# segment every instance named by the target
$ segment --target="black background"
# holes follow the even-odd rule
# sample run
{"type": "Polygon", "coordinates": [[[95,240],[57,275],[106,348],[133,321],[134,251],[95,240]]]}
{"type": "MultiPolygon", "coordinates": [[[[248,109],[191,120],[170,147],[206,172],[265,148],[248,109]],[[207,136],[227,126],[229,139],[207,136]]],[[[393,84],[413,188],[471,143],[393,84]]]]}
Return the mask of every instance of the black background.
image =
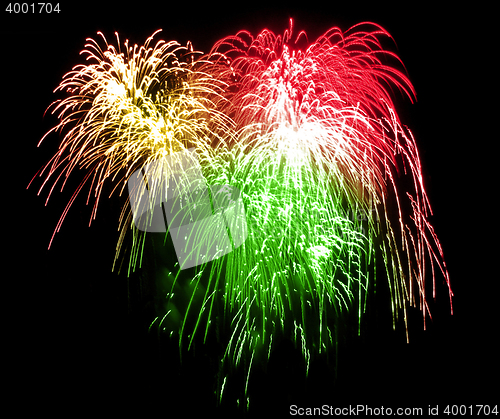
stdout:
{"type": "MultiPolygon", "coordinates": [[[[110,272],[118,236],[117,221],[122,200],[102,200],[96,219],[88,228],[90,210],[83,195],[76,200],[50,250],[47,246],[59,218],[79,180],[76,175],[61,194],[57,190],[45,207],[46,191],[37,197],[40,179],[27,191],[28,182],[57,149],[58,137],[52,134],[37,148],[38,140],[57,122],[53,116],[44,114],[63,75],[81,61],[79,54],[87,38],[102,30],[111,43],[115,31],[139,45],[157,29],[163,29],[160,39],[193,42],[196,49],[206,51],[219,39],[245,28],[255,34],[266,27],[280,34],[287,28],[290,16],[297,31],[305,29],[311,41],[334,25],[344,30],[361,21],[377,22],[391,33],[417,93],[417,103],[397,99],[403,122],[412,129],[421,152],[427,188],[434,213],[432,220],[443,246],[455,296],[451,316],[446,289],[438,279],[437,300],[431,303],[433,319],[424,333],[419,312],[410,312],[410,344],[406,343],[402,322],[392,332],[388,301],[377,302],[373,309],[378,314],[363,337],[349,344],[339,365],[339,378],[335,386],[321,364],[315,365],[305,385],[297,376],[288,381],[290,367],[276,363],[273,372],[255,378],[254,398],[259,409],[270,409],[279,416],[287,416],[289,404],[311,407],[327,404],[340,408],[352,404],[394,407],[423,407],[452,404],[493,404],[498,374],[496,259],[490,255],[497,246],[491,239],[497,229],[493,183],[485,158],[493,140],[481,130],[488,105],[475,94],[488,92],[483,83],[492,74],[484,69],[480,46],[486,35],[476,13],[436,8],[338,2],[307,2],[298,8],[291,4],[261,7],[250,3],[231,3],[227,5],[164,2],[158,3],[142,2],[109,5],[96,2],[61,4],[59,14],[14,15],[4,12],[7,3],[2,3],[2,141],[6,194],[3,200],[6,245],[4,272],[5,343],[11,350],[4,363],[13,366],[12,388],[19,392],[28,406],[73,414],[85,409],[116,414],[130,408],[153,409],[170,418],[194,410],[212,412],[210,378],[204,370],[198,375],[192,366],[182,379],[172,373],[148,339],[144,317],[131,310],[126,277],[110,272]]],[[[283,348],[283,357],[292,363],[293,357],[283,348]]]]}

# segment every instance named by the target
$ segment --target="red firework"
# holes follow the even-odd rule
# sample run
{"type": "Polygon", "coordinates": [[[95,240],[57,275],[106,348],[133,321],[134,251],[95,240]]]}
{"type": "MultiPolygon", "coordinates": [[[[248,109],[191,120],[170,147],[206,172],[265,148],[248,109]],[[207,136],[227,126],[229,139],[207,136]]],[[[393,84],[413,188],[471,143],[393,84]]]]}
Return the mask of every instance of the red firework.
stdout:
{"type": "Polygon", "coordinates": [[[392,38],[386,30],[374,23],[359,23],[344,33],[338,28],[332,28],[308,46],[301,48],[307,38],[303,31],[293,40],[293,23],[290,19],[290,26],[281,37],[266,29],[255,37],[245,30],[217,42],[210,54],[212,62],[218,59],[219,69],[217,76],[228,84],[227,101],[222,104],[223,112],[233,119],[239,132],[239,143],[247,143],[249,147],[262,147],[264,140],[270,148],[291,140],[283,131],[296,132],[317,165],[327,161],[332,181],[332,190],[351,208],[375,208],[369,221],[371,239],[379,240],[393,299],[393,312],[396,319],[400,308],[406,313],[407,306],[419,304],[425,318],[428,311],[425,282],[426,270],[430,263],[435,295],[435,267],[441,271],[449,288],[450,303],[452,295],[441,245],[428,219],[432,212],[424,186],[420,157],[411,131],[402,125],[393,101],[394,91],[398,90],[413,102],[415,91],[398,56],[383,47],[382,40],[392,38]]]}

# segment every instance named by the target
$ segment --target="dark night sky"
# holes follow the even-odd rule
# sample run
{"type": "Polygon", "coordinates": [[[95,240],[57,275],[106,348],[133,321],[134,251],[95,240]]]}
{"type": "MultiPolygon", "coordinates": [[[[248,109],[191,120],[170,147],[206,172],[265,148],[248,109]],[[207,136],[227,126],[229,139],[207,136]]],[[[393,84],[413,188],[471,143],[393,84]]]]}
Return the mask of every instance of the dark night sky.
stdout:
{"type": "MultiPolygon", "coordinates": [[[[355,353],[370,364],[366,367],[354,367],[343,391],[352,395],[352,404],[383,404],[372,394],[383,394],[385,406],[427,406],[431,404],[490,404],[494,402],[490,381],[498,376],[497,314],[492,272],[487,241],[491,209],[479,208],[481,189],[488,181],[485,175],[481,181],[470,175],[481,171],[479,147],[464,147],[472,135],[469,88],[463,81],[472,79],[473,60],[459,59],[459,55],[473,46],[463,27],[476,21],[469,15],[420,7],[387,8],[375,2],[369,7],[324,2],[257,8],[233,2],[231,6],[201,6],[191,3],[153,5],[148,2],[103,7],[97,2],[61,6],[59,15],[1,15],[3,117],[5,170],[10,170],[7,183],[9,194],[17,199],[4,201],[4,207],[15,216],[8,224],[7,263],[14,261],[15,268],[7,270],[3,280],[14,287],[4,298],[10,308],[4,319],[16,338],[7,340],[16,355],[18,373],[15,387],[29,398],[49,390],[53,396],[44,398],[44,407],[58,406],[64,397],[74,398],[76,412],[80,401],[107,400],[109,392],[118,388],[144,407],[159,404],[171,406],[200,399],[193,389],[185,389],[193,398],[171,399],[167,392],[156,391],[154,403],[133,374],[150,383],[170,379],[155,373],[147,345],[139,342],[143,336],[128,311],[125,278],[111,273],[120,201],[101,202],[96,222],[87,228],[90,211],[82,199],[77,199],[51,249],[47,250],[51,234],[78,181],[73,179],[63,193],[56,192],[47,207],[43,205],[46,193],[36,197],[37,184],[26,191],[26,185],[57,148],[57,136],[49,136],[38,150],[35,145],[56,120],[43,112],[55,97],[52,92],[64,74],[80,61],[79,53],[87,36],[92,38],[99,29],[111,40],[114,32],[139,44],[160,27],[163,40],[192,41],[196,49],[207,51],[215,40],[244,28],[256,33],[266,27],[280,34],[287,28],[289,17],[294,18],[296,31],[305,29],[311,41],[334,25],[344,29],[364,20],[380,24],[391,33],[417,92],[417,104],[401,101],[401,118],[413,131],[422,156],[428,190],[435,215],[432,220],[442,242],[452,281],[455,315],[450,318],[447,294],[440,284],[437,302],[431,304],[436,316],[424,334],[416,312],[414,339],[408,346],[404,341],[401,324],[395,333],[388,328],[368,335],[355,353]],[[389,377],[393,383],[382,391],[378,385],[389,377]]],[[[318,397],[306,399],[304,406],[346,406],[345,394],[337,389],[331,394],[326,380],[318,397]]],[[[128,403],[117,399],[109,408],[123,407],[128,403]]]]}

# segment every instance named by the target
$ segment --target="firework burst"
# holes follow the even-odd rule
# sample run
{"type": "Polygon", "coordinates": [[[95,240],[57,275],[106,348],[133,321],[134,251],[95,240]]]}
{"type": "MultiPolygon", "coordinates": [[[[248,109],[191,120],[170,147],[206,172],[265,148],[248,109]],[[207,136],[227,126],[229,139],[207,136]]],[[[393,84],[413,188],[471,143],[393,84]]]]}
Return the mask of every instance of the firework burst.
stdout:
{"type": "MultiPolygon", "coordinates": [[[[53,179],[47,202],[57,183],[62,180],[61,191],[66,181],[75,168],[86,170],[85,177],[64,211],[54,233],[58,231],[71,205],[84,186],[90,183],[87,204],[93,195],[94,202],[91,220],[95,217],[104,184],[111,181],[113,194],[117,190],[121,195],[132,172],[145,165],[158,161],[166,156],[189,147],[196,147],[201,155],[205,155],[210,143],[228,132],[229,119],[215,109],[213,100],[217,100],[223,86],[220,82],[197,68],[209,66],[189,44],[184,47],[175,42],[158,41],[153,46],[156,31],[141,47],[128,45],[128,40],[122,44],[117,33],[117,46],[108,44],[103,34],[99,33],[105,45],[104,49],[94,39],[89,39],[82,53],[86,58],[87,64],[77,66],[64,76],[63,80],[56,90],[66,93],[67,97],[52,104],[52,112],[57,114],[59,122],[47,135],[54,131],[64,133],[59,150],[38,175],[45,176],[41,189],[53,179]]],[[[120,248],[131,219],[130,211],[125,211],[121,217],[122,233],[118,248],[120,248]]]]}
{"type": "MultiPolygon", "coordinates": [[[[381,38],[391,38],[383,28],[373,24],[358,24],[343,34],[338,28],[332,28],[303,51],[295,46],[305,34],[301,32],[292,43],[292,21],[282,37],[265,30],[254,38],[247,31],[224,39],[215,44],[214,51],[231,58],[222,77],[232,81],[232,88],[225,112],[233,117],[242,134],[239,141],[244,142],[264,134],[266,146],[279,150],[287,147],[298,138],[302,148],[298,152],[309,157],[316,167],[316,178],[327,179],[332,193],[352,211],[363,209],[370,215],[368,237],[372,239],[384,235],[384,258],[393,293],[393,310],[396,317],[400,307],[406,311],[406,302],[413,304],[417,298],[425,319],[427,312],[426,302],[425,272],[429,262],[434,283],[436,265],[449,285],[449,280],[440,244],[428,220],[431,210],[425,190],[419,154],[411,132],[401,124],[391,97],[394,87],[413,99],[414,89],[407,77],[395,66],[383,64],[390,59],[401,66],[399,58],[393,53],[382,48],[381,38]],[[400,190],[399,181],[403,176],[410,186],[410,190],[400,190]]],[[[301,165],[292,163],[296,189],[311,184],[312,179],[303,180],[301,165]]]]}
{"type": "MultiPolygon", "coordinates": [[[[166,158],[193,147],[212,196],[219,184],[239,190],[248,226],[248,236],[243,244],[221,258],[197,266],[186,285],[179,269],[170,275],[163,310],[150,326],[177,338],[180,346],[190,348],[198,335],[205,340],[214,324],[224,346],[221,362],[219,396],[222,400],[229,369],[243,365],[246,371],[245,398],[252,364],[268,359],[279,338],[291,339],[301,350],[307,370],[312,356],[330,350],[338,342],[339,325],[347,313],[355,313],[359,331],[368,293],[375,280],[375,258],[382,258],[389,284],[394,324],[401,312],[406,324],[408,307],[419,306],[425,319],[429,315],[426,277],[430,271],[434,291],[437,271],[441,272],[449,288],[449,278],[439,241],[429,221],[431,210],[424,187],[420,157],[412,134],[400,121],[393,102],[393,89],[413,100],[415,93],[396,54],[382,48],[382,40],[391,36],[379,26],[366,23],[355,26],[344,33],[334,27],[308,46],[304,31],[293,40],[292,21],[282,37],[266,29],[255,37],[245,31],[218,41],[210,53],[203,55],[176,43],[159,41],[152,47],[154,34],[142,47],[121,44],[117,34],[117,47],[107,44],[104,50],[91,39],[83,52],[89,61],[66,75],[58,89],[67,93],[68,97],[52,105],[61,122],[52,130],[65,133],[57,153],[41,172],[45,177],[42,187],[54,178],[49,197],[59,180],[63,184],[76,167],[88,171],[82,183],[74,193],[57,226],[57,232],[71,204],[84,186],[90,182],[89,198],[94,195],[93,219],[105,182],[111,182],[113,192],[123,193],[128,179],[142,167],[157,167],[149,177],[149,192],[161,202],[165,184],[166,158]]],[[[132,237],[129,270],[139,267],[146,235],[136,227],[128,204],[121,214],[117,259],[130,231],[132,237]]]]}
{"type": "MultiPolygon", "coordinates": [[[[303,33],[292,43],[292,24],[282,37],[265,30],[255,38],[246,31],[218,42],[212,51],[213,57],[220,57],[219,78],[229,84],[222,110],[235,121],[237,135],[232,150],[234,172],[227,176],[242,191],[251,232],[244,245],[227,256],[223,295],[225,314],[233,323],[225,357],[233,365],[238,365],[243,353],[247,354],[246,364],[251,366],[259,353],[265,357],[271,353],[274,336],[287,336],[302,350],[307,369],[312,351],[318,353],[329,349],[337,340],[335,326],[346,310],[357,307],[359,329],[366,302],[366,292],[374,283],[374,255],[382,257],[390,287],[394,325],[402,311],[408,338],[407,315],[409,306],[419,306],[425,320],[428,315],[426,273],[431,270],[434,293],[436,269],[440,270],[449,288],[449,279],[440,243],[428,220],[431,210],[424,187],[420,158],[411,132],[401,124],[391,97],[394,87],[412,100],[415,89],[397,65],[402,66],[396,55],[383,49],[380,38],[390,35],[380,27],[372,24],[357,25],[345,33],[334,27],[304,50],[296,46],[303,33]],[[403,190],[402,181],[411,186],[403,190]],[[396,65],[383,64],[392,59],[396,65]]],[[[215,262],[212,267],[213,277],[218,278],[222,262],[215,262]]]]}

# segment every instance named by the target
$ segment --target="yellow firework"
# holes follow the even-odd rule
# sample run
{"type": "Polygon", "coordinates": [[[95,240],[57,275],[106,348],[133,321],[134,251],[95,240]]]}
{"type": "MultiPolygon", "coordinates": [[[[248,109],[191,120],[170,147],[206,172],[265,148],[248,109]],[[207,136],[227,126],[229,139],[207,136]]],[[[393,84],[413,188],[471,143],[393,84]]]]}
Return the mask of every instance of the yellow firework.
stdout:
{"type": "MultiPolygon", "coordinates": [[[[95,218],[98,203],[105,183],[111,182],[111,195],[117,191],[121,195],[131,173],[146,164],[157,161],[174,152],[194,147],[201,158],[211,152],[211,144],[222,142],[231,135],[231,124],[229,119],[216,110],[224,85],[209,74],[212,63],[193,50],[192,45],[182,46],[176,42],[153,41],[159,30],[146,40],[144,46],[129,46],[128,40],[122,43],[116,33],[116,46],[108,43],[104,35],[99,32],[104,48],[95,39],[88,39],[82,54],[86,57],[86,64],[77,66],[64,76],[56,91],[64,92],[66,97],[55,102],[49,107],[60,121],[40,142],[52,131],[64,133],[58,151],[38,175],[45,177],[40,192],[47,183],[52,183],[47,201],[58,182],[62,182],[61,190],[68,176],[77,168],[86,170],[85,178],[73,195],[61,217],[54,233],[58,231],[70,206],[83,187],[90,184],[89,199],[93,194],[94,202],[91,219],[95,218]]],[[[122,233],[118,246],[119,251],[130,218],[129,207],[125,205],[120,222],[122,233]]]]}

